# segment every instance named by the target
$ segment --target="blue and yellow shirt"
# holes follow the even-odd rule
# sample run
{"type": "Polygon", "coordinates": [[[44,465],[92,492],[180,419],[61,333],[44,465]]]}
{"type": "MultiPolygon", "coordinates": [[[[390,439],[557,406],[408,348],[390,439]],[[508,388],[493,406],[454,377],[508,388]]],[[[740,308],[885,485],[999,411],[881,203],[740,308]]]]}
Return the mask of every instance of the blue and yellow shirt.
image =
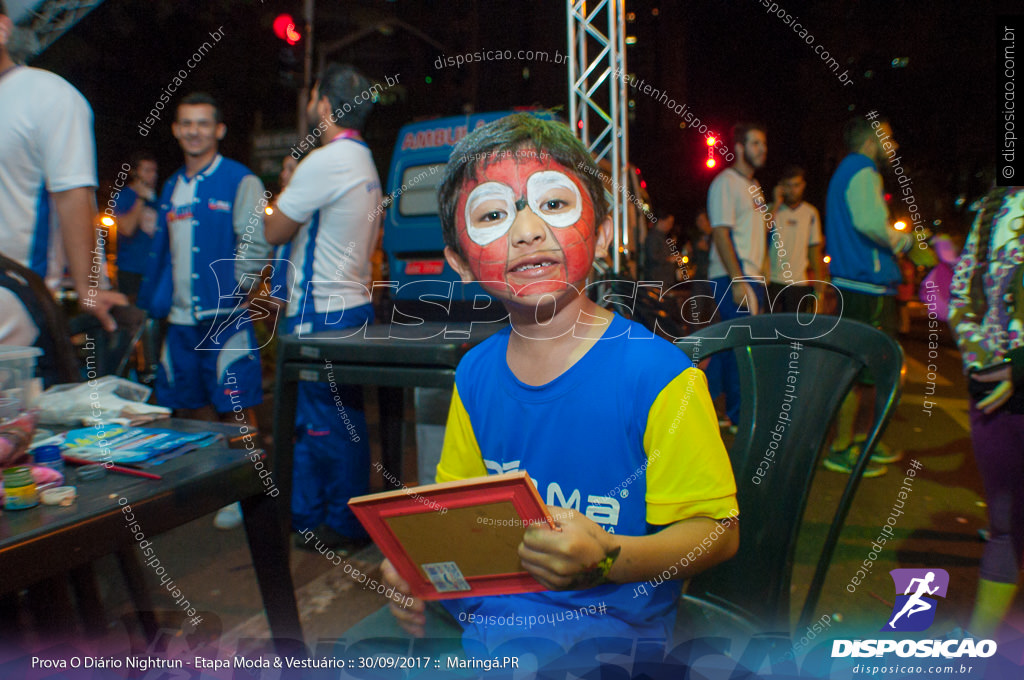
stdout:
{"type": "MultiPolygon", "coordinates": [[[[436,481],[443,482],[520,470],[528,471],[546,504],[577,509],[612,534],[646,535],[680,520],[697,517],[723,519],[738,513],[735,482],[704,375],[678,348],[617,314],[601,338],[578,362],[553,381],[538,387],[519,382],[505,360],[511,329],[500,332],[469,352],[460,362],[436,481]]],[[[444,604],[465,628],[464,641],[475,640],[493,649],[507,640],[540,636],[569,646],[579,640],[600,636],[670,638],[681,582],[668,581],[639,594],[632,585],[606,584],[593,589],[451,600],[444,604]],[[579,613],[602,603],[606,613],[579,613]],[[528,625],[531,616],[545,623],[528,625]]]]}

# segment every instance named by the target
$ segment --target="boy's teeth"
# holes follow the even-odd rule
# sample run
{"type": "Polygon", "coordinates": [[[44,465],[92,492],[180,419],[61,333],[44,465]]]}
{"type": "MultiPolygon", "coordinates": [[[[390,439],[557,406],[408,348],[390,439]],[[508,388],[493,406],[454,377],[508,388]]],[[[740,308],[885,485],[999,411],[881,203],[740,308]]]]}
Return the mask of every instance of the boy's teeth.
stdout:
{"type": "Polygon", "coordinates": [[[530,264],[525,264],[520,266],[515,269],[515,271],[523,271],[544,266],[547,266],[551,264],[550,262],[542,262],[544,263],[530,264]]]}

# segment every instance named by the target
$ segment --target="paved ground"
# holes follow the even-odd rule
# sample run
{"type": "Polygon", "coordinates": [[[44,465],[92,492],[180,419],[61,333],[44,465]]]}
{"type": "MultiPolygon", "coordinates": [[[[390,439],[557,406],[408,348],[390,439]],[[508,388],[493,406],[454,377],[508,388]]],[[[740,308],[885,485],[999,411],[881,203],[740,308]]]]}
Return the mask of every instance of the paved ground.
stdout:
{"type": "MultiPolygon", "coordinates": [[[[891,447],[904,449],[907,456],[884,477],[864,480],[849,516],[816,613],[831,616],[832,634],[862,626],[878,630],[890,613],[894,589],[887,571],[897,567],[940,567],[950,572],[949,595],[940,609],[935,630],[946,630],[965,623],[971,606],[982,545],[976,532],[986,525],[980,478],[973,463],[966,411],[965,385],[948,330],[943,329],[932,414],[923,409],[926,384],[927,346],[922,318],[902,343],[908,358],[903,400],[885,438],[891,447]],[[871,573],[852,595],[846,588],[897,499],[907,465],[913,459],[922,464],[895,530],[897,540],[886,545],[871,573]]],[[[155,538],[155,546],[180,588],[205,617],[200,635],[224,651],[253,644],[244,638],[266,639],[267,630],[243,530],[219,531],[213,528],[211,516],[155,538]]],[[[357,620],[385,604],[382,596],[364,590],[320,555],[293,549],[292,566],[307,643],[340,637],[357,620]]],[[[799,603],[813,570],[809,556],[821,541],[846,477],[822,470],[815,480],[802,531],[793,581],[794,599],[799,603]]],[[[109,634],[98,644],[104,649],[144,649],[114,561],[100,563],[111,620],[109,634]]],[[[168,648],[196,643],[186,633],[173,605],[153,589],[168,648]]],[[[374,576],[380,554],[372,547],[351,558],[355,567],[374,576]]],[[[415,477],[415,463],[407,456],[405,477],[411,484],[415,477]]],[[[377,407],[370,396],[369,412],[372,420],[377,407]]],[[[382,479],[374,478],[374,488],[385,488],[382,479]]],[[[412,425],[407,426],[407,440],[412,441],[412,425]]]]}

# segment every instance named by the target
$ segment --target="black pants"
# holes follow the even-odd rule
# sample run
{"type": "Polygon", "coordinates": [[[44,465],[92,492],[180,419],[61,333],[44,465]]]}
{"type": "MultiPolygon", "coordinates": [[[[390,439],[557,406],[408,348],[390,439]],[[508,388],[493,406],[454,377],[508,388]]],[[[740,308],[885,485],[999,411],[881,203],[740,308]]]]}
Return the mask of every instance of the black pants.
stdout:
{"type": "Polygon", "coordinates": [[[801,304],[805,296],[813,294],[813,287],[809,286],[780,284],[772,282],[769,286],[768,290],[771,301],[771,311],[775,313],[796,313],[806,308],[807,304],[801,304]]]}

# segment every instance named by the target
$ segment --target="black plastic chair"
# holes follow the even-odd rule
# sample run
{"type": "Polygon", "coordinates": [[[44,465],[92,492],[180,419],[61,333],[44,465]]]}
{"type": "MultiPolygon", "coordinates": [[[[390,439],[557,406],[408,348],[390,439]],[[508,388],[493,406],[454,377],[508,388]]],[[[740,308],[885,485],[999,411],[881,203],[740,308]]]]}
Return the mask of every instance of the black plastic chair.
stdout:
{"type": "Polygon", "coordinates": [[[703,329],[677,342],[695,362],[722,351],[733,350],[739,366],[742,399],[739,430],[729,453],[736,479],[741,520],[741,543],[736,557],[692,579],[687,592],[690,605],[701,600],[718,604],[761,625],[790,630],[790,587],[796,545],[818,459],[834,417],[861,370],[866,370],[874,379],[876,394],[872,426],[831,522],[797,625],[806,626],[813,615],[838,539],[866,465],[898,402],[903,354],[897,342],[868,325],[836,317],[787,314],[775,314],[738,318],[703,329]],[[791,370],[796,370],[793,383],[786,382],[791,370]],[[772,450],[773,431],[780,439],[772,450]],[[793,351],[800,357],[791,365],[793,351]]]}

